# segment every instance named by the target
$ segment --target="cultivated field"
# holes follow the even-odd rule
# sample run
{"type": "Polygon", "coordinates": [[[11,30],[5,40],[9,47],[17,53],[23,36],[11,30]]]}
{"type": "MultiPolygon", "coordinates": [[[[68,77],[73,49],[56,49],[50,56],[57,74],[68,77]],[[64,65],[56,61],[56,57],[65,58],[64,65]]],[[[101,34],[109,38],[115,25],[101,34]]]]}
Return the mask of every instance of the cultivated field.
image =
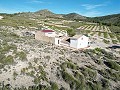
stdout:
{"type": "Polygon", "coordinates": [[[78,29],[77,27],[77,32],[87,34],[90,36],[97,38],[102,39],[104,43],[109,44],[116,44],[120,43],[119,36],[112,32],[111,31],[109,27],[107,26],[100,25],[102,26],[98,25],[84,25],[80,26],[78,29]]]}

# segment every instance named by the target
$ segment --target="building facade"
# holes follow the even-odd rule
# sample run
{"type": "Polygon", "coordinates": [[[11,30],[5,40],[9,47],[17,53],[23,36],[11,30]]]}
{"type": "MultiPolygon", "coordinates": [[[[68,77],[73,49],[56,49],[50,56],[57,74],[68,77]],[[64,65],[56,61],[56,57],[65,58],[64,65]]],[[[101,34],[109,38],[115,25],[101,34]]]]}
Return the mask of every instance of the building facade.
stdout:
{"type": "Polygon", "coordinates": [[[88,37],[84,35],[76,35],[72,37],[68,37],[66,33],[67,32],[59,32],[59,33],[52,30],[40,30],[42,31],[37,31],[35,34],[35,39],[47,42],[52,43],[56,45],[69,47],[77,49],[84,48],[88,47],[89,45],[89,37],[88,37]]]}

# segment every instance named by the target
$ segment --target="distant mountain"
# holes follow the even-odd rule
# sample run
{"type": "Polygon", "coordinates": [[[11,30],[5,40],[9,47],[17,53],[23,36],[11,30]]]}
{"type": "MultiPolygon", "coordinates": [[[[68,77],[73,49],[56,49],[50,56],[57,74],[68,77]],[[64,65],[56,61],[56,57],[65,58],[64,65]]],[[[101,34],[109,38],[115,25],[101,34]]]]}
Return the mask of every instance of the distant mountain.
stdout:
{"type": "Polygon", "coordinates": [[[46,9],[42,10],[40,10],[34,13],[36,14],[47,17],[57,17],[66,19],[71,20],[82,20],[87,18],[83,16],[76,13],[62,14],[56,14],[46,9]]]}
{"type": "Polygon", "coordinates": [[[36,14],[43,15],[43,16],[47,16],[56,15],[54,13],[46,9],[42,10],[40,10],[34,13],[36,14]]]}
{"type": "Polygon", "coordinates": [[[101,16],[100,17],[88,18],[88,21],[99,22],[103,23],[104,24],[111,25],[112,24],[118,26],[120,26],[120,14],[112,14],[114,15],[101,16]]]}
{"type": "Polygon", "coordinates": [[[46,17],[57,18],[63,18],[62,15],[58,14],[56,14],[46,9],[42,9],[44,10],[40,10],[36,12],[35,13],[35,14],[46,17]]]}
{"type": "Polygon", "coordinates": [[[72,20],[82,20],[86,19],[86,17],[78,14],[76,13],[70,13],[62,16],[64,17],[64,18],[72,20]]]}
{"type": "Polygon", "coordinates": [[[44,10],[40,10],[35,12],[24,12],[20,13],[10,14],[1,13],[0,15],[2,16],[6,15],[13,16],[17,15],[15,16],[19,16],[27,18],[44,18],[42,19],[46,18],[50,18],[63,19],[71,20],[75,20],[79,21],[79,20],[83,21],[92,22],[101,23],[107,25],[111,25],[112,24],[118,26],[120,26],[120,14],[116,14],[104,16],[96,17],[88,17],[80,15],[76,13],[62,14],[56,14],[52,12],[47,9],[42,9],[44,10]]]}

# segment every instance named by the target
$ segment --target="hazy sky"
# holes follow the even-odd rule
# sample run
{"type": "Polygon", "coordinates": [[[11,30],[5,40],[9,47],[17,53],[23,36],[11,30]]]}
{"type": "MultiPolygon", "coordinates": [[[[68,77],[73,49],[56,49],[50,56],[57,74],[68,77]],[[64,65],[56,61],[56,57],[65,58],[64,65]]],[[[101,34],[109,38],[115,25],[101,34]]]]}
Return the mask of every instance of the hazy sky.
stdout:
{"type": "Polygon", "coordinates": [[[120,0],[0,0],[0,13],[13,13],[22,12],[26,12],[30,11],[33,12],[43,9],[48,9],[55,13],[62,14],[71,13],[73,12],[81,14],[81,15],[93,17],[96,16],[100,16],[112,14],[120,13],[120,0]]]}

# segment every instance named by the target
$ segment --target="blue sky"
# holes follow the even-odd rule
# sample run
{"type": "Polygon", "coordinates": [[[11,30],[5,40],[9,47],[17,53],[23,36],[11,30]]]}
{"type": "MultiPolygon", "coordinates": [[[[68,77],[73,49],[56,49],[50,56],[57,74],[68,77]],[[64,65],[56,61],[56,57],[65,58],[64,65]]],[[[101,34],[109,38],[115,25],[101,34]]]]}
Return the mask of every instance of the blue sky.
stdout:
{"type": "Polygon", "coordinates": [[[30,11],[33,12],[43,9],[48,9],[55,13],[61,14],[65,14],[74,12],[85,16],[93,17],[98,16],[102,16],[111,14],[115,14],[120,13],[120,0],[0,0],[0,13],[13,13],[22,12],[26,12],[30,11]]]}

